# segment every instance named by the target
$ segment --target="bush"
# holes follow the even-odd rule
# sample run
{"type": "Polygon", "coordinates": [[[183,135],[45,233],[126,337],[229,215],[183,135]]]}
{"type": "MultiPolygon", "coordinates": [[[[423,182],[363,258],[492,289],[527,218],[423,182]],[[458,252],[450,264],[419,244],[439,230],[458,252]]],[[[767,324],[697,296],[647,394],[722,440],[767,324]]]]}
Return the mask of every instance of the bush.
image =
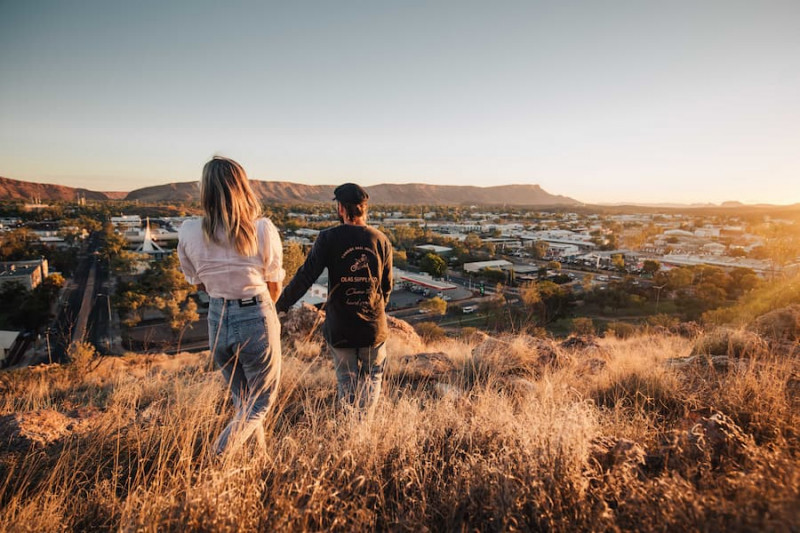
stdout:
{"type": "Polygon", "coordinates": [[[606,330],[608,334],[621,339],[626,339],[631,337],[638,332],[638,328],[631,324],[623,322],[609,322],[606,330]]]}
{"type": "Polygon", "coordinates": [[[739,329],[719,328],[698,338],[693,348],[692,355],[706,355],[710,356],[721,355],[737,358],[746,358],[757,357],[766,353],[768,348],[766,342],[758,334],[745,330],[739,329]]]}
{"type": "Polygon", "coordinates": [[[415,328],[418,334],[427,342],[443,339],[446,335],[445,330],[439,326],[434,322],[427,321],[416,324],[415,328]]]}
{"type": "Polygon", "coordinates": [[[572,330],[575,334],[580,335],[595,335],[595,328],[592,319],[587,317],[580,317],[572,320],[572,330]]]}
{"type": "Polygon", "coordinates": [[[67,352],[72,370],[79,374],[83,374],[88,371],[93,361],[95,361],[98,355],[93,345],[86,342],[74,342],[69,347],[67,352]]]}
{"type": "Polygon", "coordinates": [[[677,317],[664,314],[658,314],[647,317],[647,324],[651,326],[658,326],[666,328],[672,328],[678,325],[679,321],[677,317]]]}

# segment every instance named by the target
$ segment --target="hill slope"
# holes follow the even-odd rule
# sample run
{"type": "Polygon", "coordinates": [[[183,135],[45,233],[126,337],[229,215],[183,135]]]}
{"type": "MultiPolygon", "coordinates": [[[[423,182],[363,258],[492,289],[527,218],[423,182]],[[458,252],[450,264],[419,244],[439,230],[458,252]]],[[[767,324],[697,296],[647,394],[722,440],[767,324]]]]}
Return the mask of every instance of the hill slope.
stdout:
{"type": "Polygon", "coordinates": [[[387,342],[388,361],[381,401],[371,418],[336,408],[334,371],[319,335],[284,331],[282,377],[263,443],[253,439],[238,453],[212,459],[213,441],[233,415],[228,388],[218,372],[209,370],[208,353],[92,358],[86,347],[71,366],[50,365],[0,373],[0,531],[39,530],[405,530],[646,531],[682,530],[794,531],[800,523],[800,465],[798,461],[798,388],[787,354],[777,353],[726,372],[686,358],[695,341],[667,334],[618,339],[583,339],[577,344],[524,336],[449,339],[429,345],[417,339],[393,334],[387,342]]]}
{"type": "Polygon", "coordinates": [[[36,183],[23,181],[0,177],[0,198],[7,200],[25,200],[29,201],[36,197],[44,201],[72,201],[77,199],[79,194],[89,200],[106,200],[110,197],[103,192],[93,191],[81,188],[74,188],[60,185],[36,183]]]}
{"type": "MultiPolygon", "coordinates": [[[[441,204],[448,205],[471,204],[551,205],[577,205],[581,203],[566,196],[553,195],[545,191],[538,185],[508,185],[492,187],[458,186],[449,186],[422,184],[381,184],[367,187],[373,204],[399,204],[422,205],[441,204]]],[[[251,180],[252,187],[263,201],[271,203],[313,203],[330,201],[333,196],[334,185],[307,185],[288,182],[251,180]]],[[[184,182],[151,187],[136,190],[129,193],[127,200],[154,201],[197,201],[199,197],[199,186],[197,182],[184,182]]]]}

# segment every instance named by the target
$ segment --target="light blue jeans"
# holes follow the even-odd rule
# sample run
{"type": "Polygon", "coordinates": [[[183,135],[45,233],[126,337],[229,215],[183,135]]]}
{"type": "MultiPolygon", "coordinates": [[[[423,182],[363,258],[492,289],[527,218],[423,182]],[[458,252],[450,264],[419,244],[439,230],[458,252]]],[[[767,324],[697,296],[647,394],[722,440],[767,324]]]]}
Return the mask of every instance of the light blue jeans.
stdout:
{"type": "Polygon", "coordinates": [[[374,410],[380,396],[386,356],[385,342],[373,347],[345,348],[336,348],[329,345],[336,371],[338,398],[341,404],[354,407],[371,414],[374,410]]]}
{"type": "Polygon", "coordinates": [[[274,403],[279,382],[281,366],[280,326],[274,305],[267,293],[259,298],[264,300],[248,306],[240,306],[239,301],[211,297],[208,315],[209,342],[214,361],[221,370],[237,411],[233,418],[216,440],[214,447],[216,453],[220,454],[229,449],[236,449],[255,434],[262,446],[265,442],[263,421],[274,403]]]}

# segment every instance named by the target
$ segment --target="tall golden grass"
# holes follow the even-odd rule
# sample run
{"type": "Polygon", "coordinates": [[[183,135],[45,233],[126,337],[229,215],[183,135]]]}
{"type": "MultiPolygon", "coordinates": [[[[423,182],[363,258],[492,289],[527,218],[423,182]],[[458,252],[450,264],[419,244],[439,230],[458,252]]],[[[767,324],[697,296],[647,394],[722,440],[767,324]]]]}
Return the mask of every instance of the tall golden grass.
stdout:
{"type": "Polygon", "coordinates": [[[720,371],[702,359],[676,366],[693,352],[695,341],[668,335],[646,335],[620,339],[601,339],[596,347],[568,349],[553,345],[556,357],[542,358],[543,346],[508,337],[474,351],[476,340],[443,340],[429,346],[390,345],[390,361],[382,403],[370,421],[335,406],[335,380],[331,363],[307,344],[286,354],[279,402],[269,424],[267,448],[252,444],[222,459],[213,458],[210,446],[233,410],[219,374],[209,370],[207,354],[93,360],[77,371],[55,366],[42,370],[20,370],[3,376],[0,415],[15,416],[53,411],[85,421],[53,441],[4,447],[0,457],[0,529],[4,531],[115,530],[131,531],[356,530],[542,530],[546,531],[687,530],[795,530],[800,527],[800,467],[798,463],[798,393],[793,386],[794,360],[774,351],[720,371]],[[719,412],[736,425],[735,435],[698,431],[698,423],[719,412]],[[406,355],[437,352],[439,367],[420,368],[406,355]]]}

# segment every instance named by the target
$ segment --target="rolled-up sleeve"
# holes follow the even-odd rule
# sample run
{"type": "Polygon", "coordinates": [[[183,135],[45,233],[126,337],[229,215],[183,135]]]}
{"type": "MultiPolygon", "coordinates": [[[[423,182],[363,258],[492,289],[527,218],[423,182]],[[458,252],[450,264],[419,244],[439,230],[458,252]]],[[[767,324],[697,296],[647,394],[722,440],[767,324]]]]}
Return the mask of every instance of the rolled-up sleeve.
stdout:
{"type": "Polygon", "coordinates": [[[186,236],[182,230],[179,234],[179,240],[177,250],[181,269],[188,283],[195,285],[202,283],[197,274],[195,267],[190,259],[186,249],[187,245],[186,236]]]}
{"type": "Polygon", "coordinates": [[[266,218],[264,237],[266,244],[265,248],[264,269],[264,281],[280,283],[281,285],[285,277],[285,271],[282,266],[283,249],[282,244],[278,230],[270,220],[266,218]]]}

